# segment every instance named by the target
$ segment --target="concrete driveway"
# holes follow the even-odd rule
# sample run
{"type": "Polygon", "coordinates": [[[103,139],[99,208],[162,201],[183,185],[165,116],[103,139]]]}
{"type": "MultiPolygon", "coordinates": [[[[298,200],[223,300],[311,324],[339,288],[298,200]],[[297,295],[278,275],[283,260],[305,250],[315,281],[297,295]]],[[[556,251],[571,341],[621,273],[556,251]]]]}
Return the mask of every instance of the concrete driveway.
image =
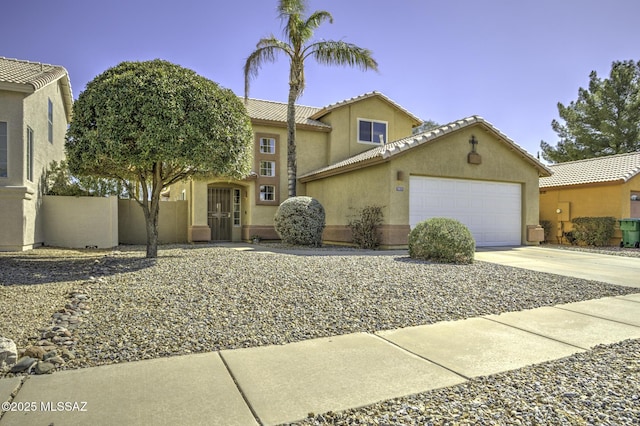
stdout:
{"type": "Polygon", "coordinates": [[[617,256],[533,246],[524,246],[522,247],[498,247],[492,248],[486,247],[478,248],[475,254],[475,260],[494,263],[538,271],[604,282],[631,287],[640,288],[640,258],[617,256]]]}

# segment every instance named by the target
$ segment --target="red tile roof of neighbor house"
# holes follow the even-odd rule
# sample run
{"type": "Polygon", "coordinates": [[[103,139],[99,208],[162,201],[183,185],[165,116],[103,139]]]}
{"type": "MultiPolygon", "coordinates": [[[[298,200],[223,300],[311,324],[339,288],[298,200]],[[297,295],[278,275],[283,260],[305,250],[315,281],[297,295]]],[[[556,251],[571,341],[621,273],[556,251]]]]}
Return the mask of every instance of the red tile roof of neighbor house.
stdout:
{"type": "Polygon", "coordinates": [[[548,167],[553,171],[553,176],[541,178],[539,184],[540,188],[560,187],[576,185],[611,182],[625,182],[632,178],[640,173],[640,152],[635,152],[594,158],[563,163],[556,164],[548,167]]]}
{"type": "Polygon", "coordinates": [[[332,175],[341,173],[386,161],[393,156],[404,153],[408,150],[418,146],[433,142],[448,134],[476,124],[479,124],[493,133],[511,149],[517,153],[534,167],[538,169],[540,176],[551,176],[551,170],[532,156],[524,149],[518,145],[490,123],[481,117],[477,116],[471,116],[416,135],[410,136],[369,150],[333,164],[300,176],[301,182],[306,182],[332,175]]]}
{"type": "Polygon", "coordinates": [[[0,57],[0,88],[7,90],[29,93],[34,92],[55,81],[60,81],[67,118],[70,122],[73,100],[71,86],[67,70],[63,67],[54,65],[15,59],[0,57]]]}

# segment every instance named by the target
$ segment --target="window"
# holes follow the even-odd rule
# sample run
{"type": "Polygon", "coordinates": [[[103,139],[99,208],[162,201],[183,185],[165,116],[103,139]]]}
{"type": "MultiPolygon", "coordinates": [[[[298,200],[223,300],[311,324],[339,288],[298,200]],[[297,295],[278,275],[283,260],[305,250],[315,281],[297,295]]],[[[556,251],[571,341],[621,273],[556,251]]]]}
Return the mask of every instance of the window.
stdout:
{"type": "Polygon", "coordinates": [[[53,104],[51,100],[52,99],[48,99],[48,141],[53,144],[53,104]]]}
{"type": "Polygon", "coordinates": [[[358,141],[362,143],[366,143],[383,144],[387,142],[387,122],[361,119],[358,119],[358,141]]]}
{"type": "Polygon", "coordinates": [[[34,155],[34,134],[33,130],[29,127],[27,127],[26,153],[26,174],[29,181],[33,182],[33,177],[34,155]]]}
{"type": "Polygon", "coordinates": [[[7,122],[0,122],[0,177],[8,177],[8,145],[7,122]]]}
{"type": "Polygon", "coordinates": [[[233,226],[238,228],[241,224],[241,211],[240,206],[241,194],[241,190],[239,189],[234,189],[233,192],[233,226]]]}
{"type": "Polygon", "coordinates": [[[273,161],[261,161],[260,164],[260,176],[273,177],[275,176],[275,162],[273,161]]]}
{"type": "Polygon", "coordinates": [[[263,201],[275,201],[275,186],[271,185],[260,185],[260,200],[263,201]]]}
{"type": "Polygon", "coordinates": [[[275,154],[275,139],[273,138],[260,138],[260,153],[265,154],[275,154]]]}

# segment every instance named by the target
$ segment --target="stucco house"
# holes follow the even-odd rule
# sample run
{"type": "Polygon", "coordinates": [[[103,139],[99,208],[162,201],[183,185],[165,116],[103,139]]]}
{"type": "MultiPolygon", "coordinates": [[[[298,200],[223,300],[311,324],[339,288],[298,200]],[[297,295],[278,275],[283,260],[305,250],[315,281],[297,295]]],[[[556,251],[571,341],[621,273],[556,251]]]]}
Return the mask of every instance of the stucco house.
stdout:
{"type": "Polygon", "coordinates": [[[69,76],[64,67],[0,57],[0,215],[2,222],[0,229],[0,250],[17,251],[28,249],[42,244],[44,240],[41,210],[42,200],[42,177],[50,162],[63,160],[66,129],[71,119],[73,100],[69,76]]]}
{"type": "MultiPolygon", "coordinates": [[[[537,244],[540,239],[538,224],[539,206],[538,179],[551,174],[550,170],[483,118],[475,116],[463,119],[420,134],[412,135],[412,129],[422,123],[420,119],[381,93],[372,92],[321,108],[298,105],[296,109],[298,178],[297,193],[317,198],[326,209],[326,227],[323,237],[325,243],[350,244],[349,220],[363,207],[377,205],[383,207],[382,246],[389,248],[406,247],[411,226],[429,217],[444,216],[456,218],[469,226],[479,246],[537,244]]],[[[170,199],[187,199],[189,207],[189,240],[194,241],[239,241],[258,236],[264,239],[278,239],[272,221],[278,206],[287,196],[286,147],[286,103],[249,99],[247,109],[254,129],[254,172],[244,180],[189,180],[170,187],[170,199]]]]}
{"type": "MultiPolygon", "coordinates": [[[[550,221],[553,226],[549,241],[568,243],[562,234],[573,230],[572,218],[581,217],[602,217],[609,216],[617,219],[632,218],[640,218],[640,152],[635,152],[562,163],[548,166],[554,172],[552,176],[540,178],[540,220],[550,221]]],[[[617,229],[613,244],[619,243],[622,233],[617,229]]]]}

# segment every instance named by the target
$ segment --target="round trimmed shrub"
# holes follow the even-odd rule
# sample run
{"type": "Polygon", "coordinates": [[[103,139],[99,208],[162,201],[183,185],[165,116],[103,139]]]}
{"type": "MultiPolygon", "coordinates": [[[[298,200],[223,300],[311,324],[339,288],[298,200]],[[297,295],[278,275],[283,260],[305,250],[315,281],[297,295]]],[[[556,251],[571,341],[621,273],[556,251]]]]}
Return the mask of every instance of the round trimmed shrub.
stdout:
{"type": "Polygon", "coordinates": [[[467,227],[459,221],[448,218],[434,218],[419,222],[409,235],[409,254],[411,258],[430,260],[446,263],[473,263],[475,251],[475,241],[471,233],[467,227]]]}
{"type": "Polygon", "coordinates": [[[320,246],[322,241],[322,235],[325,224],[325,212],[323,206],[315,198],[304,196],[299,196],[286,199],[278,208],[274,220],[275,229],[283,242],[290,244],[299,245],[320,246]]]}

